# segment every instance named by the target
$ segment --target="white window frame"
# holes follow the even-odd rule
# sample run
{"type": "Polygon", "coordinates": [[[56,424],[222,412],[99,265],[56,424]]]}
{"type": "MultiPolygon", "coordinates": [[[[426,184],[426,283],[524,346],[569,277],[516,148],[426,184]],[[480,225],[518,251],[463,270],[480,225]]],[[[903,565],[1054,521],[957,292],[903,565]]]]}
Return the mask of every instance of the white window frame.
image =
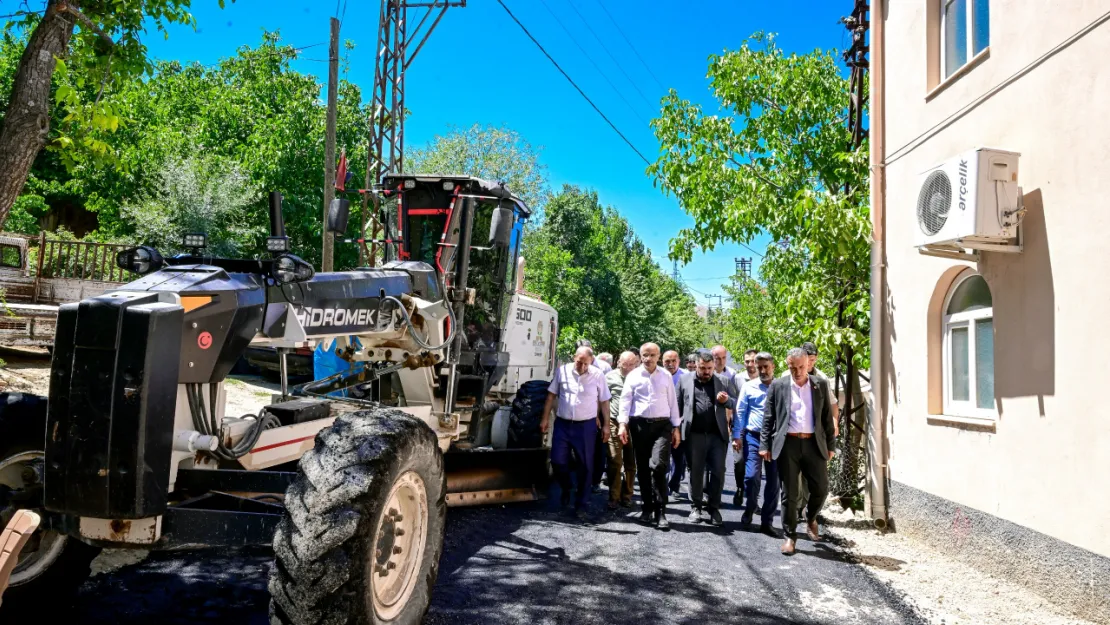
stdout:
{"type": "MultiPolygon", "coordinates": [[[[942,326],[943,330],[942,349],[944,415],[994,422],[998,419],[997,407],[992,396],[992,408],[988,409],[978,407],[977,396],[978,391],[976,361],[976,321],[987,319],[991,319],[993,328],[993,304],[991,307],[942,316],[942,326]],[[969,388],[968,401],[952,399],[952,375],[951,352],[952,332],[953,328],[966,328],[968,333],[968,382],[969,388]]],[[[964,281],[979,274],[969,270],[962,273],[953,283],[946,296],[942,310],[947,311],[952,297],[964,281]]]]}
{"type": "Polygon", "coordinates": [[[942,82],[956,75],[964,68],[970,65],[979,56],[986,53],[990,47],[989,37],[986,45],[979,53],[974,52],[975,14],[975,7],[977,2],[985,2],[989,4],[989,0],[966,0],[966,20],[965,63],[947,73],[946,54],[946,26],[947,6],[957,0],[939,0],[940,12],[939,23],[940,45],[940,74],[942,82]]]}

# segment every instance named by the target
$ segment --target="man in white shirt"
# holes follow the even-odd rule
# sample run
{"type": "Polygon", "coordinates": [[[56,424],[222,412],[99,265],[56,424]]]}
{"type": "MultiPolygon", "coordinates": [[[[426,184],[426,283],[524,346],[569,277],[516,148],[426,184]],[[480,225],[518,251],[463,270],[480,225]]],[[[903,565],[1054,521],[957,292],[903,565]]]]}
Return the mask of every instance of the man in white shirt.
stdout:
{"type": "Polygon", "coordinates": [[[638,479],[643,503],[640,521],[652,523],[662,531],[670,528],[666,515],[668,496],[667,473],[672,449],[681,443],[680,430],[681,421],[674,384],[670,373],[658,366],[660,350],[655,343],[646,343],[640,348],[641,365],[627,376],[620,400],[619,423],[619,435],[625,444],[631,438],[636,459],[638,479]]]}
{"type": "Polygon", "coordinates": [[[782,499],[782,522],[785,539],[780,551],[785,555],[794,555],[798,514],[800,481],[805,479],[809,492],[806,510],[808,535],[812,541],[820,540],[817,516],[828,494],[828,479],[827,464],[836,452],[832,412],[828,399],[826,381],[808,374],[809,365],[805,351],[795,347],[788,352],[787,361],[790,376],[775,379],[767,389],[760,435],[759,456],[766,461],[776,461],[784,495],[782,499]]]}
{"type": "Polygon", "coordinates": [[[608,441],[611,394],[601,371],[591,365],[592,353],[588,347],[581,347],[576,351],[573,363],[558,368],[549,388],[540,427],[545,434],[550,425],[552,408],[556,408],[551,454],[551,462],[556,477],[562,489],[562,504],[569,505],[571,485],[569,466],[571,449],[575,452],[582,465],[576,473],[577,491],[575,510],[580,519],[586,519],[590,490],[589,485],[592,474],[599,427],[599,413],[602,420],[600,438],[603,443],[608,441]]]}

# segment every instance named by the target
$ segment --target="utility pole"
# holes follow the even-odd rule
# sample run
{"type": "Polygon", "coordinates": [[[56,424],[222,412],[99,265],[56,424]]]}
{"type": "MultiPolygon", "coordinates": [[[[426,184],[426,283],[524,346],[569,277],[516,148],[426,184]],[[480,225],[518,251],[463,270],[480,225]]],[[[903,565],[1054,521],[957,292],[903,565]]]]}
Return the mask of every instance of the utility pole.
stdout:
{"type": "Polygon", "coordinates": [[[387,225],[382,222],[381,197],[373,190],[385,173],[403,173],[405,73],[433,31],[450,7],[465,7],[467,0],[381,0],[374,81],[370,94],[371,115],[368,142],[365,188],[361,190],[362,196],[359,256],[360,266],[374,266],[378,255],[378,244],[385,245],[382,236],[387,225]],[[414,28],[409,29],[408,8],[426,9],[414,28]],[[411,41],[418,41],[410,53],[409,46],[411,41]]]}
{"type": "Polygon", "coordinates": [[[679,271],[678,261],[674,259],[672,269],[672,279],[677,283],[681,284],[681,277],[679,271]]]}
{"type": "Polygon", "coordinates": [[[751,266],[752,262],[751,258],[734,258],[736,266],[736,272],[746,277],[751,277],[751,266]]]}
{"type": "Polygon", "coordinates": [[[333,234],[327,228],[328,211],[335,194],[337,93],[338,83],[338,65],[340,22],[337,18],[331,17],[330,24],[329,68],[326,133],[324,196],[322,230],[323,235],[321,268],[324,273],[334,271],[334,249],[333,234]]]}

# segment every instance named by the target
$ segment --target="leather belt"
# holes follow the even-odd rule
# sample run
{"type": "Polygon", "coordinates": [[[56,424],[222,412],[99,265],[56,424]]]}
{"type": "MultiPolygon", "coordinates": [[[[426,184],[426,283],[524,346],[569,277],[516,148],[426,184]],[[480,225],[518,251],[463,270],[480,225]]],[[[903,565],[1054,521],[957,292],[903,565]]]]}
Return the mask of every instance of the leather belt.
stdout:
{"type": "Polygon", "coordinates": [[[804,439],[812,438],[815,435],[812,433],[788,432],[788,436],[804,439]]]}

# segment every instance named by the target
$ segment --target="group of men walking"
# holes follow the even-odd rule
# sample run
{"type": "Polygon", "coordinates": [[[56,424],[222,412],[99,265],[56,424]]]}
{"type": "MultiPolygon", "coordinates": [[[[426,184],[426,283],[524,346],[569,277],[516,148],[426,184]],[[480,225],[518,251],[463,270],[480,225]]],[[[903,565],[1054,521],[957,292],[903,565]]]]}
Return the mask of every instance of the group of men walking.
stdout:
{"type": "Polygon", "coordinates": [[[680,368],[681,356],[672,350],[662,354],[654,342],[620,354],[615,364],[611,354],[593,355],[592,347],[585,341],[579,343],[573,362],[558,368],[549,388],[540,429],[553,428],[551,460],[565,507],[571,504],[572,452],[578,459],[575,511],[585,521],[593,481],[600,483],[600,463],[595,467],[596,454],[606,450],[610,509],[632,506],[635,475],[641,494],[640,520],[664,531],[670,527],[666,509],[670,495],[679,495],[684,474],[689,470],[690,522],[722,526],[721,506],[729,444],[735,453],[736,492],[732,504],[742,510],[741,525],[749,528],[758,510],[761,532],[776,536],[772,523],[775,509],[781,506],[784,541],[781,550],[786,555],[794,554],[799,508],[804,506],[807,536],[819,541],[817,515],[828,493],[827,463],[835,455],[838,409],[828,378],[814,367],[818,352],[811,342],[786,353],[787,374],[776,379],[774,356],[751,348],[744,355],[744,370],[737,371],[727,366],[728,352],[722,345],[687,355],[685,371],[680,368]],[[764,480],[762,507],[758,504],[764,480]]]}

